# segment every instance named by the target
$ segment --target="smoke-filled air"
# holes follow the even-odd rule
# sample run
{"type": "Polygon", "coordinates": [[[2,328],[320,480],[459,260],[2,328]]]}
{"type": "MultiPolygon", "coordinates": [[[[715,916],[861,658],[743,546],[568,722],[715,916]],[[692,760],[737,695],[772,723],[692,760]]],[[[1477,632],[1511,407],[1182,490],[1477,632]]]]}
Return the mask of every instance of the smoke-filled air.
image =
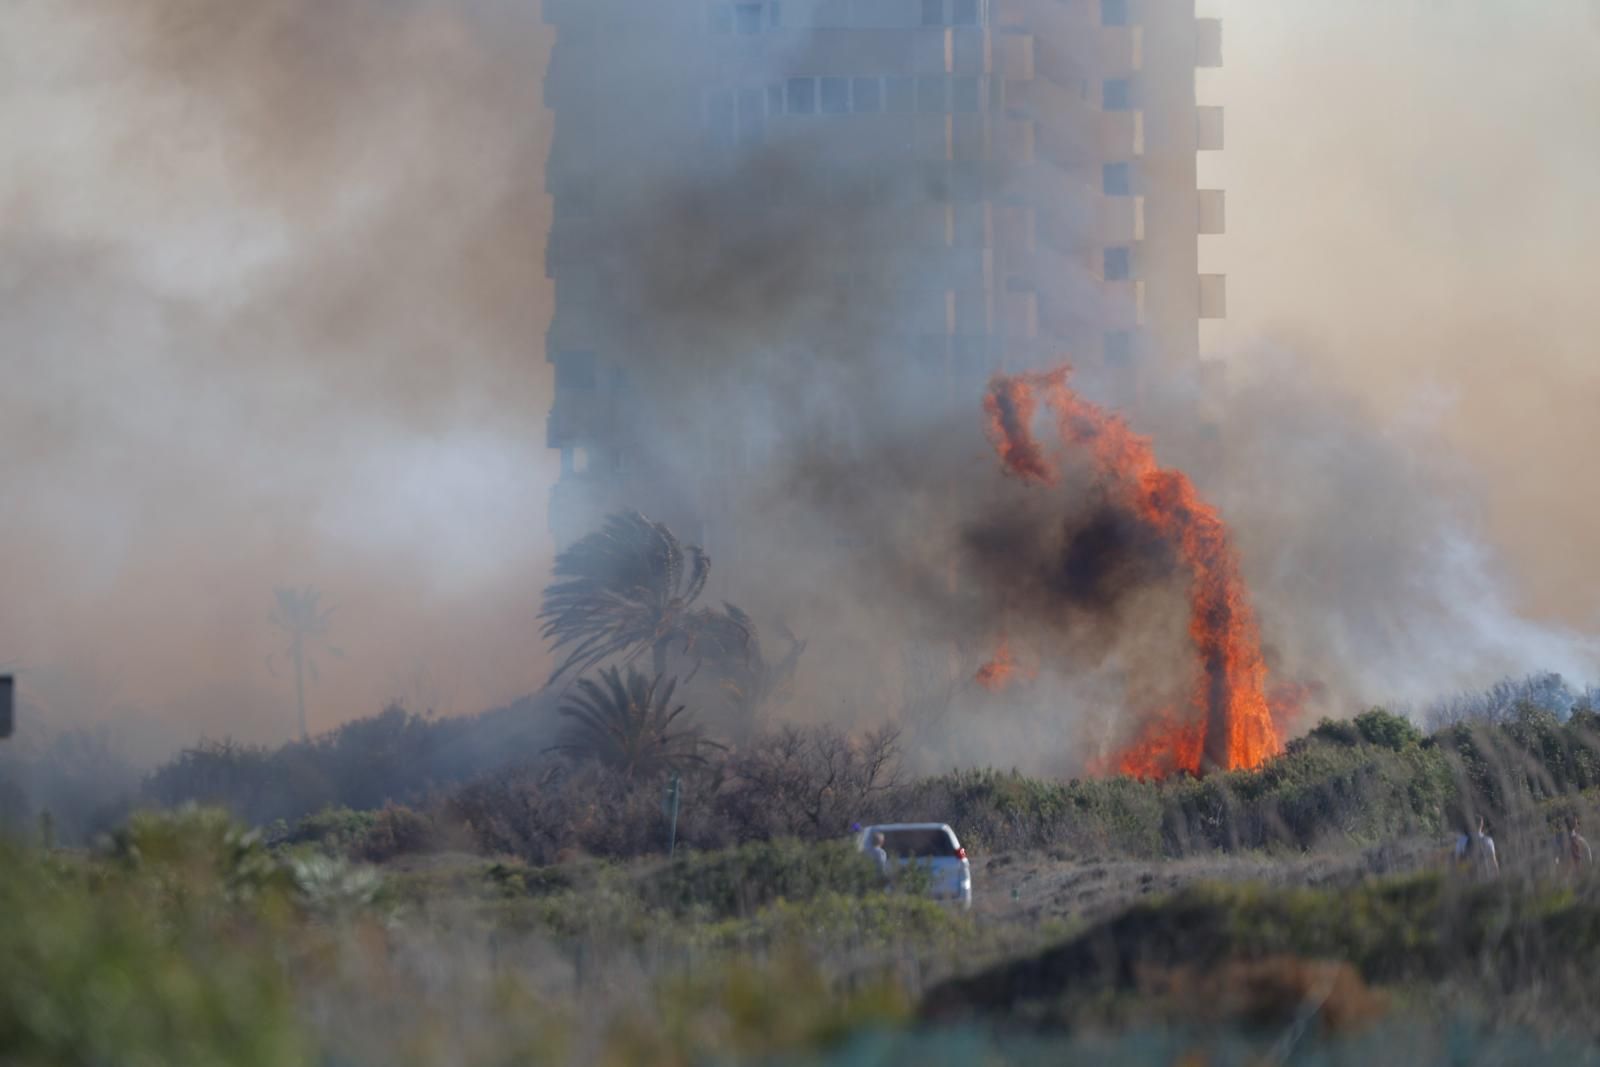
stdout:
{"type": "Polygon", "coordinates": [[[1600,0],[0,0],[0,1064],[259,1067],[1205,1065],[1568,1066],[1600,1063],[1600,681],[1600,298],[1600,0]]]}
{"type": "MultiPolygon", "coordinates": [[[[1408,706],[1522,670],[1593,673],[1590,506],[1557,471],[1592,442],[1591,304],[1578,295],[1591,255],[1592,115],[1578,106],[1593,66],[1575,60],[1484,112],[1458,108],[1425,149],[1396,134],[1387,100],[1414,96],[1399,68],[1301,65],[1285,57],[1336,41],[1418,49],[1421,92],[1481,84],[1478,67],[1593,41],[1584,4],[1551,4],[1536,14],[1418,5],[1287,4],[1236,13],[1225,69],[1200,75],[1230,114],[1221,174],[1235,201],[1230,237],[1215,239],[1230,276],[1231,322],[1204,335],[1205,359],[1120,395],[1093,352],[1052,351],[993,391],[981,366],[917,352],[916,338],[977,313],[896,283],[917,269],[948,192],[927,183],[884,184],[870,152],[823,151],[802,122],[695,157],[661,150],[616,169],[574,150],[589,123],[628,123],[648,141],[654,120],[633,105],[681,75],[646,37],[618,33],[615,88],[556,115],[543,98],[554,31],[532,4],[492,2],[222,5],[201,0],[15,6],[4,14],[5,389],[0,660],[23,672],[35,716],[54,727],[113,722],[163,748],[203,734],[269,740],[325,729],[396,699],[420,711],[475,712],[537,691],[554,664],[534,621],[556,548],[548,512],[559,453],[545,447],[565,310],[604,298],[607,322],[585,345],[634,355],[601,369],[637,392],[630,461],[652,470],[656,496],[604,503],[641,509],[711,555],[710,590],[806,642],[783,719],[908,725],[928,763],[995,762],[1055,771],[1253,766],[1316,715],[1383,700],[1408,706]],[[1060,360],[1078,368],[1059,455],[1030,454],[1035,427],[1008,424],[999,467],[985,458],[984,413],[1060,360]],[[278,590],[311,590],[331,612],[309,662],[273,616],[278,590]],[[1493,130],[1551,127],[1566,145],[1542,167],[1477,147],[1493,130]],[[1511,256],[1545,280],[1488,298],[1511,256]],[[561,228],[580,201],[604,201],[607,217],[561,228]],[[561,271],[581,240],[585,274],[561,271]]],[[[762,50],[752,85],[812,66],[825,41],[796,33],[762,50]]],[[[1058,256],[1063,315],[1095,316],[1095,270],[1058,256]]]]}

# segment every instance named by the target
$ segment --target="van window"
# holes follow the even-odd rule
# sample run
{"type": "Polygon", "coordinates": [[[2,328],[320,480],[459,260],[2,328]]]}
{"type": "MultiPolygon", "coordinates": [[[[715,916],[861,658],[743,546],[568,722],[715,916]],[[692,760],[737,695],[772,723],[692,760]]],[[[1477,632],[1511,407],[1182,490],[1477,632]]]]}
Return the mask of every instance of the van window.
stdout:
{"type": "Polygon", "coordinates": [[[948,831],[938,828],[922,829],[885,830],[885,850],[892,856],[898,858],[953,858],[958,853],[948,831]]]}

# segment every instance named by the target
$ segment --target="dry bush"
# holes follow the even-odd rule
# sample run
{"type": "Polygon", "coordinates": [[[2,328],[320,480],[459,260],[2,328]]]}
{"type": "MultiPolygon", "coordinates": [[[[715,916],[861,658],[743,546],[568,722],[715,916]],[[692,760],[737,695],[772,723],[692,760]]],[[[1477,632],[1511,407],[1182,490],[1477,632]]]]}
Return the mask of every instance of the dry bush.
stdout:
{"type": "Polygon", "coordinates": [[[903,782],[898,729],[886,726],[854,738],[829,725],[807,728],[789,727],[756,740],[748,749],[731,757],[726,764],[727,785],[718,801],[741,841],[791,836],[812,839],[843,836],[855,822],[865,823],[891,811],[890,799],[903,782]]]}
{"type": "MultiPolygon", "coordinates": [[[[517,856],[537,865],[555,863],[581,854],[621,858],[667,851],[669,838],[665,779],[633,779],[593,763],[550,760],[498,773],[458,789],[443,803],[443,817],[463,828],[480,850],[490,854],[517,856]]],[[[681,779],[678,840],[683,846],[710,849],[729,845],[734,841],[715,804],[719,780],[714,771],[688,774],[681,779]]]]}

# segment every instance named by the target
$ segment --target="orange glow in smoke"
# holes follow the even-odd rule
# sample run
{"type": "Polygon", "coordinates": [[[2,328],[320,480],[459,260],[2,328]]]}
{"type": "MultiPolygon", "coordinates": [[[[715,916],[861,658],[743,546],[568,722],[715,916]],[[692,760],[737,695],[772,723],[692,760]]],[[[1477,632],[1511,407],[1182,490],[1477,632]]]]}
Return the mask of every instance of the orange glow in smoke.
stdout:
{"type": "Polygon", "coordinates": [[[1173,546],[1191,574],[1189,630],[1200,669],[1187,708],[1162,712],[1146,720],[1134,742],[1114,760],[1118,771],[1140,777],[1163,777],[1181,771],[1254,768],[1282,750],[1282,740],[1266,695],[1267,675],[1258,632],[1226,526],[1213,508],[1199,497],[1186,474],[1158,465],[1149,439],[1133,432],[1123,419],[1084,400],[1069,387],[1069,366],[1051,372],[995,377],[984,400],[990,435],[1006,471],[1027,483],[1048,486],[1058,481],[1058,471],[1033,435],[1031,425],[1041,397],[1055,417],[1062,445],[1088,454],[1097,475],[1119,503],[1173,546]]]}
{"type": "Polygon", "coordinates": [[[979,668],[975,676],[976,682],[985,689],[991,692],[998,692],[1006,688],[1017,670],[1016,662],[1007,639],[1003,636],[993,657],[979,668]]]}

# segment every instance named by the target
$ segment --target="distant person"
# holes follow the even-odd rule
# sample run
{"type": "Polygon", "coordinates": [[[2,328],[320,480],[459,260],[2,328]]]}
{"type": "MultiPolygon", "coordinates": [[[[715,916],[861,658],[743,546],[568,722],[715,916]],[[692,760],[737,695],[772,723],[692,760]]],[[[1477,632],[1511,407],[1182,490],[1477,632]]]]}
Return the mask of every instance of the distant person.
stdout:
{"type": "Polygon", "coordinates": [[[887,883],[890,877],[889,857],[885,847],[886,839],[885,834],[881,832],[875,832],[872,839],[872,847],[868,850],[871,857],[881,878],[887,883]]]}
{"type": "Polygon", "coordinates": [[[1565,817],[1565,830],[1557,837],[1557,865],[1565,864],[1571,873],[1576,874],[1583,868],[1593,864],[1593,853],[1589,844],[1579,831],[1578,817],[1570,814],[1565,817]]]}
{"type": "Polygon", "coordinates": [[[1475,831],[1467,825],[1457,839],[1454,851],[1455,864],[1459,870],[1470,871],[1482,877],[1493,877],[1500,873],[1494,842],[1487,831],[1486,820],[1480,815],[1475,831]]]}

